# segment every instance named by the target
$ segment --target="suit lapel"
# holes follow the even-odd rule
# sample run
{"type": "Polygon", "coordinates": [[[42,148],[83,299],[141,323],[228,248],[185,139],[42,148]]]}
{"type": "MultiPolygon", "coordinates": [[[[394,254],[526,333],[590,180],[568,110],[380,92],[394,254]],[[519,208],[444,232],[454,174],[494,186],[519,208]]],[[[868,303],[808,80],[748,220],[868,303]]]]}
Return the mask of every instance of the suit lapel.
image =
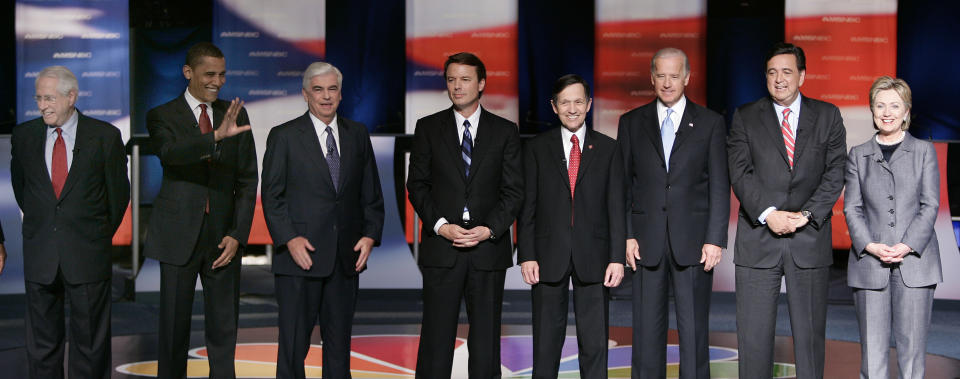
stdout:
{"type": "Polygon", "coordinates": [[[346,154],[343,152],[351,152],[358,151],[354,140],[347,125],[347,121],[345,119],[338,117],[339,150],[338,152],[340,156],[340,165],[338,181],[338,192],[343,189],[345,181],[347,177],[345,173],[350,172],[350,165],[354,163],[351,158],[351,154],[346,154]]]}
{"type": "MultiPolygon", "coordinates": [[[[763,129],[769,137],[771,145],[778,152],[784,163],[789,166],[789,161],[786,154],[786,149],[782,133],[780,129],[781,127],[775,112],[772,101],[769,100],[762,102],[759,112],[760,114],[761,129],[763,129]]],[[[805,109],[801,114],[808,112],[805,109]]]]}
{"type": "Polygon", "coordinates": [[[569,180],[569,175],[567,166],[568,162],[563,149],[563,141],[562,126],[555,129],[555,131],[547,144],[548,152],[548,159],[554,162],[553,164],[557,169],[560,175],[561,180],[569,192],[570,187],[569,180]]]}
{"type": "Polygon", "coordinates": [[[912,136],[908,132],[904,132],[905,134],[903,139],[899,146],[893,153],[889,162],[891,166],[901,159],[910,154],[914,149],[914,144],[915,142],[912,136]]]}
{"type": "MultiPolygon", "coordinates": [[[[183,95],[178,98],[180,106],[176,107],[176,125],[187,129],[186,132],[191,135],[201,135],[196,117],[183,95]]],[[[214,102],[214,106],[211,107],[216,118],[216,102],[214,102]]],[[[222,118],[222,111],[221,116],[222,118]]]]}
{"type": "Polygon", "coordinates": [[[40,180],[48,185],[43,186],[48,192],[50,198],[55,200],[56,196],[53,190],[51,174],[46,164],[46,151],[45,146],[48,130],[48,126],[43,123],[41,118],[34,132],[35,141],[33,150],[26,153],[34,157],[20,164],[29,165],[37,165],[40,167],[26,172],[38,172],[44,177],[40,180]]]}
{"type": "Polygon", "coordinates": [[[458,127],[454,113],[455,111],[452,106],[445,114],[441,127],[441,138],[445,141],[444,145],[448,146],[448,151],[451,161],[457,169],[461,178],[465,181],[467,180],[461,152],[461,145],[458,133],[458,127]]]}
{"type": "Polygon", "coordinates": [[[479,124],[477,128],[476,136],[474,136],[474,147],[471,156],[471,170],[470,175],[467,179],[469,183],[475,175],[480,166],[479,163],[487,156],[491,143],[486,143],[495,139],[490,138],[493,129],[491,125],[493,121],[489,115],[489,113],[482,108],[479,108],[480,114],[479,124]],[[478,136],[484,136],[485,138],[483,144],[477,144],[478,136]]]}
{"type": "Polygon", "coordinates": [[[593,141],[597,138],[593,135],[594,131],[590,129],[587,129],[585,135],[584,141],[582,145],[581,163],[577,173],[576,184],[578,187],[585,173],[589,171],[590,164],[594,161],[594,156],[597,154],[594,152],[593,141]]]}
{"type": "Polygon", "coordinates": [[[649,105],[642,114],[641,121],[641,128],[649,138],[653,147],[660,159],[661,164],[665,162],[660,126],[658,122],[656,99],[655,101],[649,105]]]}
{"type": "Polygon", "coordinates": [[[309,114],[305,113],[300,119],[297,125],[297,129],[301,134],[299,139],[304,155],[307,155],[318,169],[318,175],[324,183],[328,185],[331,190],[335,189],[330,174],[329,168],[323,155],[323,151],[319,141],[319,137],[316,132],[309,114]]]}
{"type": "Polygon", "coordinates": [[[687,99],[685,109],[678,126],[677,127],[676,137],[671,150],[671,156],[672,158],[682,143],[689,138],[693,131],[693,121],[697,115],[697,111],[693,103],[687,99]]]}
{"type": "Polygon", "coordinates": [[[58,202],[65,198],[79,178],[81,169],[86,166],[85,163],[89,156],[94,150],[96,144],[87,127],[85,116],[78,114],[78,122],[74,144],[73,155],[72,162],[68,170],[68,174],[59,198],[58,202]]]}
{"type": "Polygon", "coordinates": [[[801,109],[800,111],[795,139],[795,144],[794,163],[798,162],[806,147],[809,143],[812,137],[814,126],[818,116],[815,109],[805,96],[804,98],[803,96],[801,109]]]}

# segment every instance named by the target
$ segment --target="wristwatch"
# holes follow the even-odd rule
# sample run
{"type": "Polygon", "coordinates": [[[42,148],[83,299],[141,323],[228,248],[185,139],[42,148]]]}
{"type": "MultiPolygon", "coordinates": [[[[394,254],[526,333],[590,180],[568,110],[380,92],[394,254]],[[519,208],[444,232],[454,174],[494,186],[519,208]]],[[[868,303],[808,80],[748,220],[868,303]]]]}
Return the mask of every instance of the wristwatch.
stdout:
{"type": "Polygon", "coordinates": [[[812,212],[808,210],[802,210],[801,213],[803,216],[807,218],[809,222],[812,222],[814,218],[812,212]]]}

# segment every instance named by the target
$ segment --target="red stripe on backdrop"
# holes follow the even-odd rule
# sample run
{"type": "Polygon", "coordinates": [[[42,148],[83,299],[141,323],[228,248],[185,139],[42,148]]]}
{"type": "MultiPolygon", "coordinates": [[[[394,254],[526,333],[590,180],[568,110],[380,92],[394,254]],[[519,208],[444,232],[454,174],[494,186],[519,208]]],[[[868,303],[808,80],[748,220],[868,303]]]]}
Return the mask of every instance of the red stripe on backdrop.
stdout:
{"type": "Polygon", "coordinates": [[[673,47],[683,50],[688,57],[691,68],[690,82],[685,90],[686,97],[698,104],[706,106],[706,48],[705,41],[706,21],[705,16],[673,19],[598,22],[596,26],[594,128],[615,137],[619,116],[629,110],[653,101],[656,97],[650,78],[650,61],[658,49],[673,47]]]}
{"type": "Polygon", "coordinates": [[[808,70],[803,88],[803,94],[841,106],[869,105],[868,88],[875,78],[882,75],[896,75],[896,14],[872,15],[831,15],[795,18],[788,18],[786,22],[786,40],[802,47],[806,53],[808,70]]]}
{"type": "Polygon", "coordinates": [[[464,51],[470,52],[476,55],[484,62],[488,78],[484,93],[513,96],[517,95],[517,26],[517,24],[478,29],[433,36],[411,38],[406,41],[407,59],[422,66],[434,67],[438,70],[443,70],[443,64],[448,56],[464,51]]]}

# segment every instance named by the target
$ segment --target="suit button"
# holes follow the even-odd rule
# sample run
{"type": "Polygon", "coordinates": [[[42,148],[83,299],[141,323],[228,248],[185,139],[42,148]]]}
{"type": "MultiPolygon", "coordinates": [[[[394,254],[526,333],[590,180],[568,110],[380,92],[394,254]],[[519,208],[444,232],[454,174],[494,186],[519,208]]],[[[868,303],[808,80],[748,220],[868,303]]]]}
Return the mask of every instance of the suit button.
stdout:
{"type": "Polygon", "coordinates": [[[666,189],[670,189],[672,187],[669,185],[670,184],[666,185],[666,189]]]}
{"type": "Polygon", "coordinates": [[[894,214],[895,213],[894,209],[889,209],[889,211],[887,211],[891,214],[894,214]]]}
{"type": "Polygon", "coordinates": [[[668,209],[666,207],[662,207],[662,211],[664,212],[668,209]]]}
{"type": "Polygon", "coordinates": [[[335,231],[337,230],[337,226],[335,224],[333,227],[334,232],[335,231]]]}
{"type": "Polygon", "coordinates": [[[58,227],[55,226],[53,229],[54,232],[57,232],[58,231],[58,227]]]}
{"type": "Polygon", "coordinates": [[[888,196],[888,200],[894,200],[894,196],[890,195],[888,196]]]}
{"type": "Polygon", "coordinates": [[[891,227],[894,227],[895,225],[896,224],[892,222],[888,225],[891,227]]]}

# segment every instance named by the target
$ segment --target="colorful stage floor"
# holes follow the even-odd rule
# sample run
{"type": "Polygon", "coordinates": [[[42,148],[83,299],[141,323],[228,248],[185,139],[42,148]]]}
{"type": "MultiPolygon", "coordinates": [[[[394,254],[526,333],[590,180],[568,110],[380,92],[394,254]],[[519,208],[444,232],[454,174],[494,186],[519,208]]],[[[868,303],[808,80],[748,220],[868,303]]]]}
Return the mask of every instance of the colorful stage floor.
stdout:
{"type": "MultiPolygon", "coordinates": [[[[418,340],[418,325],[358,325],[354,327],[353,349],[351,366],[354,378],[413,378],[418,340]]],[[[276,327],[241,329],[239,333],[236,365],[238,378],[267,378],[274,377],[276,353],[276,327]]],[[[119,336],[113,339],[114,378],[152,377],[156,375],[155,335],[119,336]]],[[[529,378],[531,374],[532,356],[532,343],[529,326],[504,326],[501,341],[503,378],[529,378]]],[[[827,340],[825,378],[849,378],[858,376],[860,352],[858,344],[827,340]]],[[[730,333],[711,333],[711,377],[716,378],[737,378],[737,363],[736,336],[730,333]]],[[[630,378],[631,329],[622,327],[611,327],[609,358],[609,374],[611,378],[630,378]]],[[[790,337],[777,337],[774,378],[793,378],[794,374],[792,343],[790,337]]],[[[960,361],[939,356],[927,355],[927,378],[950,378],[960,376],[960,361]]],[[[560,368],[562,378],[578,378],[577,350],[573,327],[569,327],[560,368]]],[[[194,348],[190,351],[189,377],[207,377],[206,351],[202,345],[202,333],[193,333],[194,348]]],[[[467,349],[466,344],[466,327],[461,325],[455,356],[453,378],[466,378],[467,349]]],[[[320,335],[315,329],[312,348],[307,360],[307,377],[321,378],[322,370],[320,335]]],[[[678,349],[675,331],[670,331],[669,336],[667,377],[677,378],[678,349]]],[[[0,355],[0,369],[12,363],[7,360],[9,351],[0,355]]],[[[890,375],[896,377],[894,366],[890,375]]]]}

